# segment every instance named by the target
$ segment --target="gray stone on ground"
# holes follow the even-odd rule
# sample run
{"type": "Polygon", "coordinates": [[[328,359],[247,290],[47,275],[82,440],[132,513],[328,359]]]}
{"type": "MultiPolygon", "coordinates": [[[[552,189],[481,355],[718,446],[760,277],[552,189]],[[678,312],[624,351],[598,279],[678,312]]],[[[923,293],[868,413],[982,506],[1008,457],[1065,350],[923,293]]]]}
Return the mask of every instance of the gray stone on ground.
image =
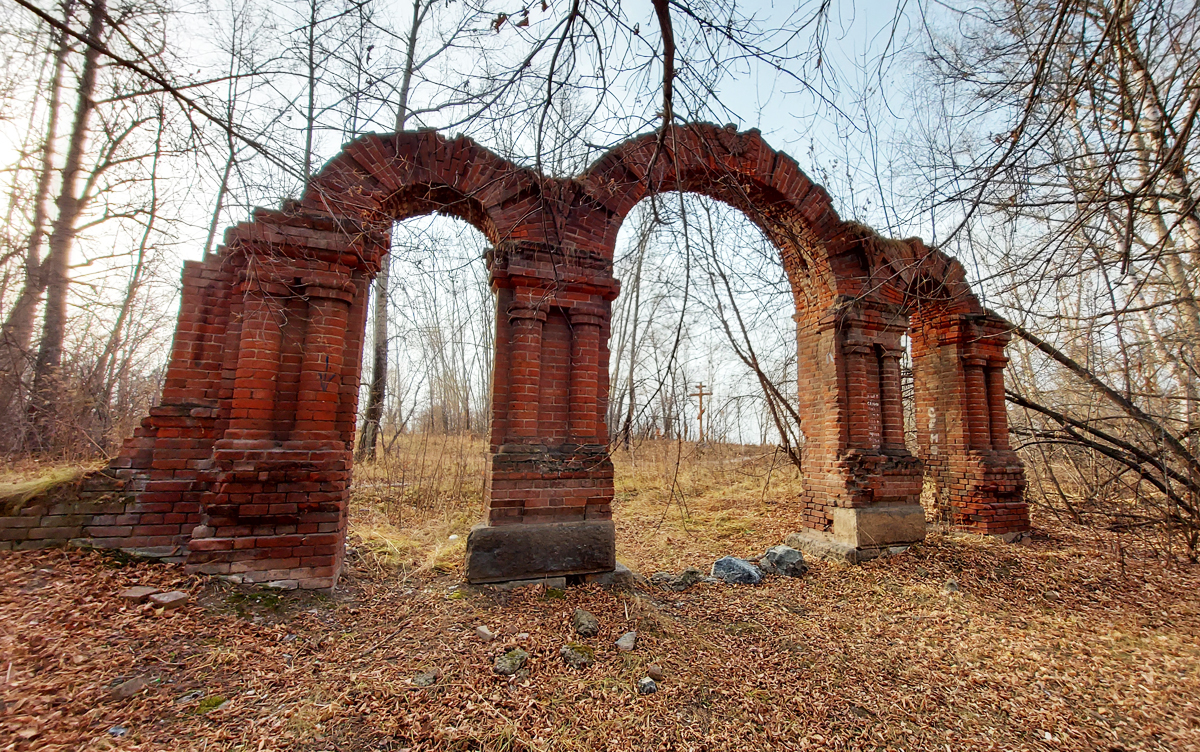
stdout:
{"type": "Polygon", "coordinates": [[[110,698],[116,700],[123,700],[134,696],[141,692],[148,684],[143,677],[137,677],[128,680],[117,686],[110,691],[110,698]]]}
{"type": "Polygon", "coordinates": [[[637,635],[636,631],[631,631],[622,635],[615,643],[617,648],[623,652],[631,652],[636,648],[637,635]]]}
{"type": "Polygon", "coordinates": [[[591,584],[596,584],[606,587],[610,587],[618,589],[629,589],[636,585],[638,578],[636,574],[621,562],[617,562],[613,571],[609,572],[593,573],[584,575],[584,582],[591,584]]]}
{"type": "Polygon", "coordinates": [[[576,609],[572,618],[572,625],[577,634],[584,637],[592,637],[598,634],[600,627],[598,619],[590,613],[582,609],[576,609]]]}
{"type": "Polygon", "coordinates": [[[412,680],[413,684],[420,687],[428,687],[434,685],[440,676],[440,673],[436,668],[428,671],[422,672],[415,675],[412,680]]]}
{"type": "Polygon", "coordinates": [[[522,668],[530,656],[527,652],[518,648],[511,650],[496,658],[493,669],[498,674],[508,676],[514,675],[522,668]]]}
{"type": "Polygon", "coordinates": [[[560,656],[567,665],[575,669],[582,669],[591,665],[594,661],[594,649],[589,646],[577,643],[570,643],[560,648],[560,656]]]}
{"type": "Polygon", "coordinates": [[[802,553],[798,550],[786,545],[777,545],[768,549],[759,562],[760,568],[765,572],[791,577],[802,577],[808,570],[808,566],[805,561],[802,553]]]}
{"type": "Polygon", "coordinates": [[[182,591],[171,591],[163,593],[157,593],[149,597],[150,602],[157,607],[169,610],[184,606],[188,601],[189,597],[187,593],[182,591]]]}
{"type": "Polygon", "coordinates": [[[262,587],[268,589],[286,591],[296,590],[299,586],[298,580],[290,579],[286,579],[282,580],[274,580],[263,584],[262,587]]]}
{"type": "Polygon", "coordinates": [[[159,588],[148,586],[133,586],[122,591],[118,596],[123,600],[132,603],[143,603],[151,596],[159,592],[159,588]]]}
{"type": "Polygon", "coordinates": [[[545,577],[534,579],[526,579],[487,583],[486,586],[497,590],[506,591],[510,591],[526,587],[533,586],[543,585],[547,588],[565,589],[566,585],[566,579],[564,575],[563,577],[545,577]]]}
{"type": "Polygon", "coordinates": [[[647,676],[656,682],[662,682],[665,678],[665,674],[662,668],[656,664],[652,664],[647,667],[647,676]]]}
{"type": "Polygon", "coordinates": [[[637,685],[639,694],[646,695],[656,693],[658,688],[656,683],[651,677],[644,677],[639,680],[637,685]]]}
{"type": "Polygon", "coordinates": [[[650,578],[651,583],[660,587],[674,591],[681,592],[704,580],[703,572],[695,567],[687,567],[677,576],[667,572],[656,572],[650,578]]]}
{"type": "Polygon", "coordinates": [[[711,574],[729,584],[736,584],[755,585],[760,583],[763,577],[762,571],[750,561],[729,556],[716,561],[713,565],[711,574]]]}
{"type": "Polygon", "coordinates": [[[474,633],[483,643],[488,643],[492,641],[496,638],[496,635],[490,631],[488,627],[484,625],[475,626],[474,633]]]}
{"type": "Polygon", "coordinates": [[[675,589],[682,591],[694,585],[702,580],[704,575],[702,571],[694,567],[686,567],[676,579],[675,585],[675,589]]]}

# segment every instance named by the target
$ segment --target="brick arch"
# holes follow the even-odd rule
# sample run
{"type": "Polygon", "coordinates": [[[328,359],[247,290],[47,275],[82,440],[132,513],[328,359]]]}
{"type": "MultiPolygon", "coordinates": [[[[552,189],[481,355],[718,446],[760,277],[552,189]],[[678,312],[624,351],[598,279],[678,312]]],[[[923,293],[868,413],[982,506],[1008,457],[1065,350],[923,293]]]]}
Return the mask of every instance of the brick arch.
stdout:
{"type": "MultiPolygon", "coordinates": [[[[641,135],[614,148],[591,165],[579,178],[588,194],[614,214],[613,234],[633,206],[650,196],[673,191],[698,193],[730,205],[745,214],[779,249],[796,297],[797,305],[808,305],[847,292],[847,259],[837,258],[846,249],[845,226],[834,209],[830,198],[821,186],[812,182],[791,157],[770,147],[756,130],[738,133],[734,129],[699,123],[641,135]]],[[[615,234],[605,240],[615,245],[615,234]]]]}
{"type": "Polygon", "coordinates": [[[651,194],[677,190],[705,194],[741,209],[777,245],[795,293],[800,406],[805,434],[802,542],[856,560],[925,535],[920,497],[923,467],[943,490],[942,508],[956,523],[984,533],[1027,528],[1021,465],[1007,445],[1003,395],[1005,326],[970,294],[961,265],[916,240],[894,241],[838,217],[825,190],[808,179],[791,158],[768,147],[759,133],[695,124],[637,137],[611,150],[577,178],[553,179],[507,161],[466,138],[448,139],[433,131],[366,135],[348,144],[310,180],[302,196],[229,228],[220,249],[184,267],[182,304],[161,400],[106,470],[84,482],[82,494],[95,509],[82,532],[94,545],[113,547],[165,546],[185,558],[189,569],[259,581],[282,580],[313,588],[333,586],[342,562],[368,290],[397,220],[434,211],[462,218],[484,233],[495,246],[486,259],[497,306],[486,520],[468,538],[467,577],[480,582],[609,571],[615,566],[612,465],[606,448],[610,306],[620,290],[612,266],[617,233],[629,209],[651,194]],[[920,435],[920,458],[904,448],[899,369],[901,337],[911,329],[919,408],[934,410],[920,435]]]}

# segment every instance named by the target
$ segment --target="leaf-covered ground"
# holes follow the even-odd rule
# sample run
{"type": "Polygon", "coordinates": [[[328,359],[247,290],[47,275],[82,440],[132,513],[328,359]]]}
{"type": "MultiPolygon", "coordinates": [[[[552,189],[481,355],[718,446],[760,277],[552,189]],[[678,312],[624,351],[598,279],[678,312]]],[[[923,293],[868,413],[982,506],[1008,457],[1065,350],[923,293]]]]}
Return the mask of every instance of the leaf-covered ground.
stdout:
{"type": "MultiPolygon", "coordinates": [[[[455,573],[404,576],[353,557],[336,594],[267,593],[182,574],[178,567],[122,562],[94,553],[55,551],[0,554],[0,749],[29,750],[416,750],[1115,749],[1200,750],[1200,571],[1103,552],[1092,540],[1059,529],[1022,547],[965,537],[936,536],[914,551],[856,568],[816,562],[804,579],[769,578],[761,587],[698,585],[689,591],[609,592],[593,586],[556,591],[531,588],[505,593],[460,587],[455,573]],[[558,657],[576,607],[594,612],[602,624],[592,668],[572,671],[558,657]],[[116,594],[133,583],[188,590],[192,603],[176,612],[122,604],[116,594]],[[531,654],[528,677],[508,679],[490,671],[495,655],[518,644],[531,654]],[[651,662],[668,674],[656,694],[641,697],[634,686],[651,662]],[[128,699],[114,699],[111,688],[140,676],[147,687],[128,699]],[[632,628],[641,636],[634,653],[619,653],[612,641],[632,628]],[[434,687],[416,687],[413,676],[435,668],[440,674],[434,687]],[[501,636],[485,645],[473,631],[481,623],[501,636]],[[957,593],[942,592],[949,578],[961,587],[957,593]]],[[[701,564],[683,545],[677,565],[701,564]]]]}

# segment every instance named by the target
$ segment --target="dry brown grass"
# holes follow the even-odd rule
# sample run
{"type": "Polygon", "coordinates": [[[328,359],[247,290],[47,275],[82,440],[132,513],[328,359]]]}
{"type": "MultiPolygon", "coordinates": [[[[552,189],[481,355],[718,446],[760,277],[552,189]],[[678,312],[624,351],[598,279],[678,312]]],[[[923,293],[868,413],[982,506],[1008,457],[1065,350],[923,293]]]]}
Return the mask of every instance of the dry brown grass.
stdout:
{"type": "Polygon", "coordinates": [[[486,445],[482,439],[466,435],[401,434],[393,439],[390,452],[382,453],[377,462],[356,464],[351,502],[351,537],[366,565],[383,571],[397,570],[407,577],[423,573],[459,571],[465,552],[465,540],[471,526],[484,518],[483,485],[486,462],[486,445]]]}
{"type": "Polygon", "coordinates": [[[798,511],[790,502],[801,490],[800,476],[784,455],[768,447],[660,441],[649,441],[614,454],[616,496],[613,513],[618,529],[618,558],[643,571],[677,570],[690,565],[703,567],[724,555],[756,556],[801,527],[798,511]]]}
{"type": "Polygon", "coordinates": [[[0,514],[13,515],[32,499],[48,492],[60,485],[77,482],[85,473],[94,468],[77,464],[49,464],[30,461],[24,461],[11,465],[0,472],[0,514]]]}

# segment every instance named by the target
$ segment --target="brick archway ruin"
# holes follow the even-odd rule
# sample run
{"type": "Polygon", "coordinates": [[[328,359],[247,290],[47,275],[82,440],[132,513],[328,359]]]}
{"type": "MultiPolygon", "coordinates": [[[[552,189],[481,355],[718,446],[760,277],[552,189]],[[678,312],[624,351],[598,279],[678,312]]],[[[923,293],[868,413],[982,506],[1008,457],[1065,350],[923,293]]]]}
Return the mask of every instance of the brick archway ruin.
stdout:
{"type": "Polygon", "coordinates": [[[554,179],[509,163],[466,138],[448,139],[432,131],[365,136],[349,144],[311,180],[303,196],[228,229],[221,249],[183,268],[183,299],[162,398],[107,470],[85,480],[80,497],[93,508],[82,537],[105,547],[175,546],[193,571],[240,575],[248,581],[292,580],[309,589],[334,586],[342,564],[368,289],[397,220],[438,211],[462,218],[483,232],[494,246],[486,261],[496,299],[496,339],[486,520],[473,530],[468,546],[467,579],[482,582],[611,571],[615,563],[612,464],[606,451],[610,306],[620,290],[611,265],[619,226],[632,207],[651,193],[687,191],[711,196],[743,211],[778,246],[795,298],[802,426],[805,533],[856,558],[924,538],[923,483],[934,486],[934,513],[967,530],[995,535],[1028,529],[1023,468],[1008,443],[1003,383],[1007,323],[982,307],[967,287],[962,265],[916,240],[891,241],[837,216],[825,191],[808,179],[789,156],[772,150],[758,134],[697,123],[635,138],[612,150],[576,179],[554,179]],[[905,449],[899,362],[904,334],[912,334],[919,458],[905,449]]]}

